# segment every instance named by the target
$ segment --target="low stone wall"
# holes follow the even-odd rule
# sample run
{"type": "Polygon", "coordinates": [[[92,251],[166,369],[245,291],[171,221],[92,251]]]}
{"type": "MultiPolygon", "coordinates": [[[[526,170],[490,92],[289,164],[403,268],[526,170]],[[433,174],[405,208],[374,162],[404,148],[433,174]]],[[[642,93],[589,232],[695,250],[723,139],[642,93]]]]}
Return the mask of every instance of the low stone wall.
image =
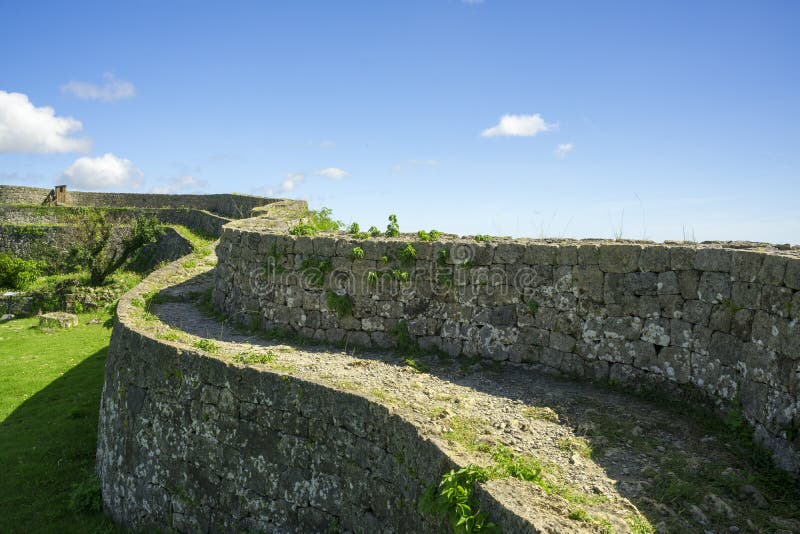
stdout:
{"type": "Polygon", "coordinates": [[[0,224],[0,252],[27,259],[41,259],[49,261],[62,260],[73,235],[73,227],[65,225],[0,224]]]}
{"type": "Polygon", "coordinates": [[[41,205],[44,201],[49,193],[50,189],[39,188],[22,186],[0,185],[0,204],[20,204],[41,205]]]}
{"type": "MultiPolygon", "coordinates": [[[[279,200],[249,195],[235,194],[188,195],[174,194],[116,193],[85,192],[68,190],[67,195],[67,204],[73,206],[158,208],[186,208],[209,211],[228,218],[242,218],[249,217],[252,210],[257,207],[266,205],[279,200]]],[[[16,204],[41,205],[50,193],[49,189],[18,186],[0,185],[0,204],[16,204]]]]}
{"type": "Polygon", "coordinates": [[[213,301],[217,310],[250,327],[290,329],[310,338],[351,345],[387,347],[416,343],[426,350],[528,363],[547,370],[600,381],[654,387],[668,391],[696,390],[726,406],[738,406],[782,468],[800,473],[800,258],[790,252],[729,249],[719,245],[697,246],[626,243],[570,242],[555,244],[527,240],[420,242],[414,237],[357,241],[340,237],[295,237],[267,231],[252,220],[231,223],[225,228],[217,251],[219,259],[213,301]]]}
{"type": "MultiPolygon", "coordinates": [[[[155,217],[164,224],[178,224],[211,236],[217,237],[221,235],[222,227],[232,220],[206,211],[187,208],[160,208],[156,209],[134,208],[97,208],[104,209],[110,220],[115,223],[129,223],[134,217],[142,215],[155,217]]],[[[0,205],[0,220],[5,224],[30,225],[59,224],[70,224],[83,208],[75,207],[41,207],[26,205],[0,205]]]]}

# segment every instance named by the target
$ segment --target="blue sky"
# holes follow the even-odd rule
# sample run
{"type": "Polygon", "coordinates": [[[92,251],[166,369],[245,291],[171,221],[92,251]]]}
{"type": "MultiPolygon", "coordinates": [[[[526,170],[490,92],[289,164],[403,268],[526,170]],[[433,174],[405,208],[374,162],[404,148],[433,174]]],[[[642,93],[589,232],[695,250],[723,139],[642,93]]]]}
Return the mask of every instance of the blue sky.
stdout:
{"type": "Polygon", "coordinates": [[[235,192],[307,199],[313,208],[328,206],[343,220],[384,227],[388,213],[397,213],[403,231],[434,227],[449,232],[542,237],[612,237],[664,239],[740,239],[800,244],[800,2],[543,2],[432,0],[420,1],[302,2],[0,2],[0,182],[47,186],[64,181],[77,190],[235,192]]]}

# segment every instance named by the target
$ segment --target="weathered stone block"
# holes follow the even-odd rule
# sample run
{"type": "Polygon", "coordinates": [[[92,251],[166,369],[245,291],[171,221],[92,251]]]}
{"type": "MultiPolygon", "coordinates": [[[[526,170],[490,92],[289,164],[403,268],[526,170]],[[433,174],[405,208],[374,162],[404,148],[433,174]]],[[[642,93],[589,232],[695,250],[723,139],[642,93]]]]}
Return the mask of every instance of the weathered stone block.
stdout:
{"type": "Polygon", "coordinates": [[[577,340],[572,336],[559,332],[552,332],[549,337],[550,347],[551,348],[564,352],[571,352],[574,350],[577,340]]]}
{"type": "Polygon", "coordinates": [[[627,294],[631,294],[639,296],[644,295],[656,295],[658,291],[658,277],[656,273],[648,272],[625,273],[623,280],[623,291],[627,294]]]}
{"type": "Polygon", "coordinates": [[[603,323],[602,328],[602,332],[605,337],[615,339],[622,339],[633,340],[638,339],[641,335],[644,322],[640,317],[608,317],[603,323]]]}
{"type": "Polygon", "coordinates": [[[706,302],[716,303],[720,303],[730,298],[731,294],[731,282],[729,274],[716,272],[702,272],[697,290],[699,299],[706,302]]]}
{"type": "Polygon", "coordinates": [[[522,261],[523,255],[527,250],[521,244],[513,243],[500,243],[495,247],[493,263],[515,263],[522,261]]]}
{"type": "Polygon", "coordinates": [[[599,256],[600,269],[607,273],[629,273],[638,270],[638,262],[642,249],[642,245],[626,244],[605,244],[600,247],[599,256]]]}
{"type": "Polygon", "coordinates": [[[686,321],[674,319],[670,321],[670,341],[671,345],[683,348],[688,348],[691,346],[692,334],[692,324],[686,321]]]}
{"type": "Polygon", "coordinates": [[[696,248],[685,246],[674,246],[670,248],[670,264],[672,269],[676,271],[694,269],[694,259],[696,252],[696,248]]]}
{"type": "Polygon", "coordinates": [[[800,289],[800,258],[795,257],[787,259],[784,281],[785,286],[796,290],[800,289]]]}
{"type": "Polygon", "coordinates": [[[755,310],[761,308],[761,284],[746,282],[732,282],[731,301],[735,307],[755,310]]]}
{"type": "Polygon", "coordinates": [[[724,304],[714,305],[709,320],[709,327],[713,330],[728,333],[730,330],[734,310],[728,303],[724,304]]]}
{"type": "Polygon", "coordinates": [[[683,318],[683,313],[684,299],[679,295],[658,295],[658,301],[661,309],[660,314],[663,317],[673,319],[679,319],[683,318]]]}
{"type": "Polygon", "coordinates": [[[77,315],[64,312],[52,312],[44,314],[39,317],[39,328],[55,328],[68,329],[77,326],[79,321],[77,315]]]}
{"type": "Polygon", "coordinates": [[[666,319],[648,319],[644,324],[642,331],[641,338],[643,341],[657,345],[664,346],[668,346],[670,343],[670,322],[666,319]]]}
{"type": "Polygon", "coordinates": [[[572,266],[578,264],[578,246],[573,244],[568,244],[564,245],[560,245],[557,250],[556,259],[556,264],[562,266],[572,266]]]}
{"type": "Polygon", "coordinates": [[[762,265],[765,255],[759,252],[744,250],[737,250],[732,253],[731,275],[734,280],[742,282],[755,282],[762,265]]]}
{"type": "Polygon", "coordinates": [[[643,248],[639,261],[639,269],[644,272],[651,272],[660,273],[668,270],[670,266],[670,260],[669,249],[664,246],[652,245],[643,248]]]}
{"type": "Polygon", "coordinates": [[[772,255],[766,255],[761,268],[756,279],[761,283],[776,286],[782,285],[785,274],[788,258],[782,256],[772,255]]]}
{"type": "Polygon", "coordinates": [[[679,285],[680,293],[683,298],[687,300],[698,299],[698,290],[700,275],[700,271],[690,270],[685,270],[683,271],[678,271],[677,274],[679,285]]]}
{"type": "Polygon", "coordinates": [[[694,260],[694,268],[703,271],[709,271],[730,272],[732,264],[732,255],[730,250],[718,248],[702,248],[697,250],[694,260]]]}
{"type": "Polygon", "coordinates": [[[791,312],[791,304],[793,296],[793,291],[785,287],[778,287],[770,285],[763,285],[761,295],[762,299],[761,301],[762,309],[772,314],[782,317],[789,317],[791,312]]]}
{"type": "Polygon", "coordinates": [[[677,295],[681,293],[677,275],[674,271],[668,271],[666,272],[660,272],[658,275],[656,288],[658,295],[677,295]]]}
{"type": "Polygon", "coordinates": [[[556,262],[557,246],[548,244],[530,244],[525,247],[523,258],[523,260],[526,264],[535,265],[554,265],[556,262]]]}
{"type": "Polygon", "coordinates": [[[599,265],[599,245],[595,244],[580,244],[578,247],[578,265],[587,266],[599,265]]]}

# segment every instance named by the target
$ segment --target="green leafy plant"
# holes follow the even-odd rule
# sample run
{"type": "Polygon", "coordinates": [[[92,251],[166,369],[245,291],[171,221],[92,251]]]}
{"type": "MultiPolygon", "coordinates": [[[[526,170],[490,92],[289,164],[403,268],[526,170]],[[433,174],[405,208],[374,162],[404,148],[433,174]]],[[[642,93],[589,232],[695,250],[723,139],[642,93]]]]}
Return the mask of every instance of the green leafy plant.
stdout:
{"type": "Polygon", "coordinates": [[[301,270],[309,283],[315,286],[320,287],[324,285],[325,276],[332,271],[332,264],[328,259],[314,258],[305,258],[301,264],[301,270]]]}
{"type": "Polygon", "coordinates": [[[382,263],[387,264],[390,260],[388,255],[383,255],[381,258],[382,263]]]}
{"type": "Polygon", "coordinates": [[[474,498],[475,485],[486,481],[490,478],[485,468],[472,464],[458,470],[452,470],[443,476],[437,487],[431,485],[419,500],[419,508],[421,512],[438,515],[446,515],[455,533],[488,532],[499,532],[499,528],[487,518],[486,514],[480,511],[474,498]]]}
{"type": "Polygon", "coordinates": [[[339,295],[333,291],[329,290],[326,294],[326,301],[328,309],[336,313],[338,317],[342,318],[352,315],[353,305],[352,299],[348,294],[339,295]]]}
{"type": "Polygon", "coordinates": [[[6,253],[0,253],[0,287],[17,290],[21,290],[25,289],[29,286],[43,273],[44,262],[33,260],[28,260],[12,256],[6,253]]]}
{"type": "Polygon", "coordinates": [[[418,231],[418,238],[422,241],[436,241],[441,237],[441,233],[437,230],[433,229],[429,231],[422,230],[418,231]]]}
{"type": "Polygon", "coordinates": [[[480,235],[475,235],[474,238],[476,241],[483,242],[489,242],[493,240],[493,236],[482,234],[478,234],[480,235]]]}
{"type": "Polygon", "coordinates": [[[235,355],[231,358],[236,362],[246,364],[267,364],[273,362],[277,355],[272,351],[267,351],[266,353],[258,352],[243,352],[235,355]]]}
{"type": "Polygon", "coordinates": [[[373,285],[377,284],[378,280],[378,276],[377,272],[373,271],[369,271],[367,276],[368,284],[373,285]]]}
{"type": "Polygon", "coordinates": [[[424,373],[429,371],[429,366],[424,363],[416,361],[414,358],[406,358],[404,361],[405,364],[416,372],[419,373],[424,373]]]}
{"type": "Polygon", "coordinates": [[[538,312],[539,308],[539,306],[538,302],[532,299],[530,299],[527,303],[528,312],[532,315],[534,315],[538,312]]]}
{"type": "Polygon", "coordinates": [[[400,281],[405,282],[409,281],[410,277],[409,273],[400,269],[393,269],[391,272],[391,276],[400,281]]]}
{"type": "Polygon", "coordinates": [[[369,235],[373,237],[377,237],[381,235],[383,233],[375,226],[371,226],[368,231],[369,235]]]}
{"type": "Polygon", "coordinates": [[[449,258],[449,250],[445,248],[438,250],[437,259],[437,263],[441,266],[446,266],[449,258]]]}
{"type": "Polygon", "coordinates": [[[405,243],[404,248],[400,251],[399,256],[400,261],[402,265],[409,266],[414,265],[417,255],[416,249],[414,247],[411,243],[405,243]]]}
{"type": "Polygon", "coordinates": [[[397,217],[394,213],[389,216],[389,224],[387,225],[387,229],[385,235],[388,237],[396,237],[400,235],[399,225],[397,219],[397,217]]]}
{"type": "Polygon", "coordinates": [[[360,227],[358,223],[356,222],[352,222],[347,228],[346,232],[349,234],[356,234],[360,233],[360,227]]]}
{"type": "Polygon", "coordinates": [[[356,260],[360,260],[364,258],[364,250],[360,247],[357,246],[352,248],[351,255],[352,259],[356,260]]]}
{"type": "Polygon", "coordinates": [[[342,222],[332,218],[332,210],[324,207],[318,211],[312,210],[308,211],[304,220],[300,223],[290,228],[288,232],[292,235],[303,236],[313,236],[320,232],[328,232],[340,230],[343,226],[342,222]]]}

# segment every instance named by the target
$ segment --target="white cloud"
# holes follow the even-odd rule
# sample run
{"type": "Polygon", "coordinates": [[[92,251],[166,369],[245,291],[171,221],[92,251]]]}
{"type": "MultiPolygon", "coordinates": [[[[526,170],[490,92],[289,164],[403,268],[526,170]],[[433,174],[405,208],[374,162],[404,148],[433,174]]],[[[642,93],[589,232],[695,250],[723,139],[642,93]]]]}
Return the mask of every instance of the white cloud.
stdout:
{"type": "Polygon", "coordinates": [[[87,82],[77,81],[71,81],[61,86],[61,91],[72,95],[80,99],[89,100],[101,100],[106,102],[133,97],[136,93],[135,86],[130,82],[118,80],[114,77],[113,73],[107,72],[103,74],[103,84],[100,86],[87,82]]]}
{"type": "Polygon", "coordinates": [[[192,192],[197,193],[201,192],[209,183],[205,180],[201,180],[189,175],[187,175],[167,180],[166,185],[152,188],[152,193],[161,194],[165,194],[188,193],[192,192]]]}
{"type": "Polygon", "coordinates": [[[540,132],[548,131],[556,127],[556,124],[549,124],[544,121],[540,114],[526,115],[512,115],[508,114],[501,117],[499,124],[485,130],[480,134],[484,137],[505,136],[518,136],[529,137],[534,136],[540,132]]]}
{"type": "Polygon", "coordinates": [[[79,158],[62,173],[67,184],[79,188],[97,189],[128,188],[137,188],[141,186],[142,171],[136,168],[130,160],[118,157],[110,153],[95,158],[85,157],[79,158]]]}
{"type": "Polygon", "coordinates": [[[57,117],[52,107],[35,107],[25,94],[0,91],[0,153],[9,152],[42,153],[77,152],[85,152],[89,150],[90,140],[69,137],[83,128],[81,122],[70,117],[57,117]]]}
{"type": "Polygon", "coordinates": [[[573,151],[574,147],[573,143],[564,143],[558,145],[554,151],[555,156],[560,159],[564,159],[569,153],[573,151]]]}
{"type": "Polygon", "coordinates": [[[342,169],[334,167],[329,167],[323,169],[317,170],[314,174],[318,176],[323,176],[335,180],[339,180],[349,176],[348,172],[342,169]]]}
{"type": "Polygon", "coordinates": [[[294,190],[296,183],[303,181],[305,178],[305,174],[297,172],[288,173],[286,178],[281,183],[278,189],[281,192],[289,192],[294,190]]]}
{"type": "Polygon", "coordinates": [[[328,149],[333,148],[337,145],[336,144],[335,142],[331,140],[324,140],[318,145],[322,148],[328,149]]]}

